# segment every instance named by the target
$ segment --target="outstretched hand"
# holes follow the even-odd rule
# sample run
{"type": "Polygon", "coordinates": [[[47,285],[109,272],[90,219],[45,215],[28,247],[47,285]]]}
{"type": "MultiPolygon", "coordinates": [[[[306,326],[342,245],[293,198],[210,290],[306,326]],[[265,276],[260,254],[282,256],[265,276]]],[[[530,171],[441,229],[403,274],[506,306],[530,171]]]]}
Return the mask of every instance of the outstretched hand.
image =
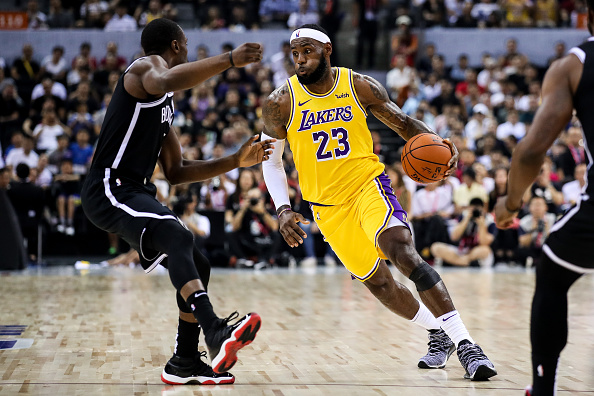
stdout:
{"type": "Polygon", "coordinates": [[[258,62],[262,60],[263,53],[262,46],[257,43],[245,43],[240,46],[232,50],[231,57],[232,55],[233,62],[236,67],[242,67],[247,65],[251,63],[258,62]]]}
{"type": "Polygon", "coordinates": [[[445,177],[448,177],[456,170],[459,157],[459,153],[455,145],[448,139],[443,139],[444,143],[449,146],[452,156],[448,163],[448,168],[445,172],[445,177]]]}
{"type": "Polygon", "coordinates": [[[296,213],[291,210],[285,210],[279,218],[279,231],[288,245],[291,247],[297,247],[298,245],[303,243],[303,239],[307,237],[305,232],[297,223],[309,224],[309,221],[300,214],[296,213]]]}
{"type": "Polygon", "coordinates": [[[235,154],[238,161],[238,167],[249,167],[269,159],[269,157],[272,153],[274,146],[272,143],[276,141],[276,139],[270,139],[255,143],[254,143],[259,137],[259,135],[252,136],[246,143],[245,142],[235,154]]]}

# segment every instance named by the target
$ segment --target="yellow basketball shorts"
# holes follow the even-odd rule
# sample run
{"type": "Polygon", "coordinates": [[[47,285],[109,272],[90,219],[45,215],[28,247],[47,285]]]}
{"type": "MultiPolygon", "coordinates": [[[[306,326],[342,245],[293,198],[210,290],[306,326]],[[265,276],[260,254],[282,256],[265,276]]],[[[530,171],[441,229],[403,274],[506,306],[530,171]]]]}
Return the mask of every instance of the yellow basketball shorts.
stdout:
{"type": "Polygon", "coordinates": [[[383,172],[371,181],[362,189],[360,193],[349,202],[341,205],[326,206],[321,204],[311,203],[311,209],[322,234],[342,262],[355,279],[362,281],[369,279],[377,270],[380,260],[387,258],[378,245],[378,237],[384,230],[393,226],[405,226],[410,229],[407,220],[407,215],[398,202],[392,190],[388,176],[383,172]]]}

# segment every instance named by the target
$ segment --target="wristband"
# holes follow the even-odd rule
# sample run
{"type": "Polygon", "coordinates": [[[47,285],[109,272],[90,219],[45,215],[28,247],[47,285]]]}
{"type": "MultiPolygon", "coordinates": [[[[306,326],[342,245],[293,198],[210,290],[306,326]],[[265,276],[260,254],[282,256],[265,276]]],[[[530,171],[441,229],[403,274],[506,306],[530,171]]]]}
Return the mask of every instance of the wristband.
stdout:
{"type": "Polygon", "coordinates": [[[278,218],[280,218],[283,213],[287,211],[291,211],[293,210],[289,207],[290,208],[285,208],[280,211],[277,215],[278,218]]]}
{"type": "Polygon", "coordinates": [[[231,66],[231,67],[235,67],[235,66],[232,55],[232,49],[229,53],[229,58],[231,66]]]}

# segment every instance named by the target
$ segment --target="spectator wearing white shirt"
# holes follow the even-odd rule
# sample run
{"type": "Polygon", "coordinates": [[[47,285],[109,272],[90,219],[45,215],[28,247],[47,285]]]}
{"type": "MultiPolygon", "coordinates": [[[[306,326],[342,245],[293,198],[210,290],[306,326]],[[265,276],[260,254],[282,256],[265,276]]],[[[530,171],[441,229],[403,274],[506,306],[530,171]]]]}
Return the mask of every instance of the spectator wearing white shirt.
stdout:
{"type": "Polygon", "coordinates": [[[198,214],[196,210],[198,203],[198,199],[196,195],[192,193],[191,197],[185,197],[181,198],[176,205],[176,212],[182,221],[194,235],[194,242],[197,248],[204,253],[204,247],[206,239],[210,236],[210,220],[205,216],[198,214]]]}
{"type": "Polygon", "coordinates": [[[38,164],[39,158],[38,154],[33,150],[34,146],[33,138],[27,135],[23,135],[23,148],[15,148],[10,151],[6,157],[6,166],[12,170],[13,174],[15,174],[16,166],[21,163],[25,163],[31,168],[36,168],[38,164]]]}
{"type": "Polygon", "coordinates": [[[413,83],[415,75],[414,70],[410,67],[406,65],[406,59],[404,55],[396,55],[395,67],[388,72],[386,76],[386,85],[389,91],[392,100],[398,102],[399,96],[402,102],[398,105],[402,106],[406,98],[404,94],[406,93],[406,88],[413,83]]]}
{"type": "Polygon", "coordinates": [[[64,57],[64,48],[61,46],[55,46],[52,50],[52,54],[48,55],[44,57],[41,63],[41,74],[49,73],[54,80],[64,80],[68,69],[68,63],[64,57]]]}
{"type": "Polygon", "coordinates": [[[58,148],[58,142],[57,137],[64,134],[70,135],[70,129],[60,122],[54,109],[44,109],[42,112],[42,121],[33,129],[33,136],[36,141],[36,150],[44,152],[51,152],[58,148]]]}
{"type": "Polygon", "coordinates": [[[472,115],[465,127],[464,132],[468,148],[472,150],[476,150],[476,141],[485,135],[487,132],[489,124],[492,122],[489,117],[490,113],[488,108],[485,104],[479,103],[472,108],[472,115]]]}
{"type": "Polygon", "coordinates": [[[57,97],[64,101],[67,99],[67,92],[66,88],[62,83],[54,81],[50,76],[46,74],[43,78],[41,83],[36,84],[32,91],[31,98],[32,102],[41,97],[45,95],[48,95],[47,90],[52,95],[57,97]]]}
{"type": "Polygon", "coordinates": [[[578,202],[582,193],[584,187],[586,183],[585,177],[587,169],[587,165],[583,163],[576,165],[574,172],[574,176],[575,180],[569,182],[563,185],[562,190],[563,195],[565,204],[573,205],[578,202]]]}
{"type": "Polygon", "coordinates": [[[118,32],[137,31],[137,22],[132,16],[128,15],[128,7],[125,1],[120,1],[116,6],[115,13],[111,19],[107,22],[105,26],[104,31],[109,32],[118,32]]]}
{"type": "Polygon", "coordinates": [[[294,30],[303,25],[308,24],[318,24],[320,18],[318,12],[309,10],[310,6],[310,0],[299,0],[299,10],[290,14],[288,19],[287,24],[290,29],[294,30]]]}
{"type": "Polygon", "coordinates": [[[507,121],[504,123],[499,125],[497,129],[496,135],[498,139],[503,140],[512,135],[518,140],[522,139],[526,133],[526,125],[519,121],[519,115],[517,110],[511,109],[507,116],[507,121]]]}

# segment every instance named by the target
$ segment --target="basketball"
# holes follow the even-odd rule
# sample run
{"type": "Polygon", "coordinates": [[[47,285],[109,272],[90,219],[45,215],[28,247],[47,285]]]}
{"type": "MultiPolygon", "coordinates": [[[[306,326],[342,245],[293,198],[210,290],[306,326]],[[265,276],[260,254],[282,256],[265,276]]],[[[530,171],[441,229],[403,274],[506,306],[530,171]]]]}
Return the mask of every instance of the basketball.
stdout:
{"type": "Polygon", "coordinates": [[[419,183],[428,184],[440,181],[444,178],[444,174],[448,167],[447,165],[452,156],[450,148],[438,135],[427,133],[423,133],[410,138],[404,147],[401,156],[401,160],[404,172],[412,179],[419,183]]]}

